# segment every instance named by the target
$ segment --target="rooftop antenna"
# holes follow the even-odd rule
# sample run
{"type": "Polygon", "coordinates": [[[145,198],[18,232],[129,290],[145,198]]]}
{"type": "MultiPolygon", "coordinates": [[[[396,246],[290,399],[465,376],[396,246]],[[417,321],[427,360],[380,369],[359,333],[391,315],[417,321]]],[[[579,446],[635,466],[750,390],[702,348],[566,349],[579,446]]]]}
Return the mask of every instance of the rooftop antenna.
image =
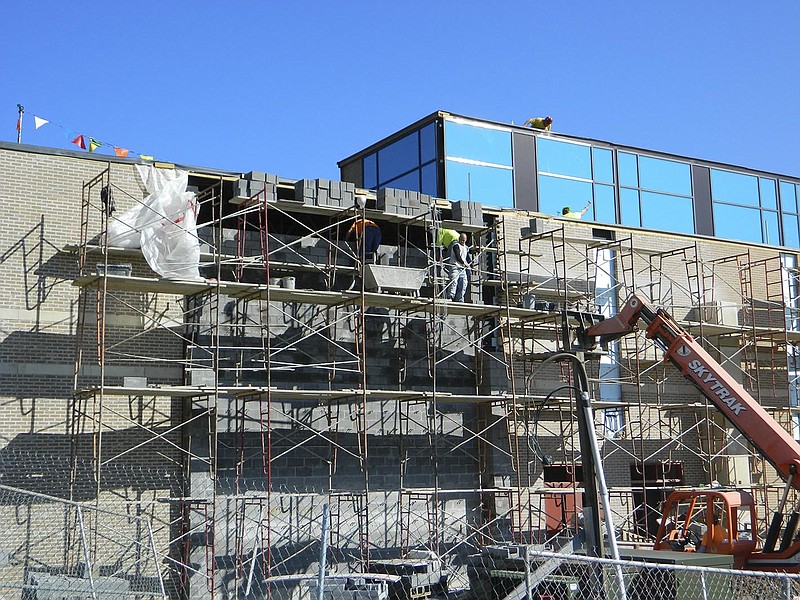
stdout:
{"type": "Polygon", "coordinates": [[[17,144],[21,143],[22,128],[23,122],[24,107],[21,104],[17,104],[18,112],[19,114],[17,124],[17,144]]]}

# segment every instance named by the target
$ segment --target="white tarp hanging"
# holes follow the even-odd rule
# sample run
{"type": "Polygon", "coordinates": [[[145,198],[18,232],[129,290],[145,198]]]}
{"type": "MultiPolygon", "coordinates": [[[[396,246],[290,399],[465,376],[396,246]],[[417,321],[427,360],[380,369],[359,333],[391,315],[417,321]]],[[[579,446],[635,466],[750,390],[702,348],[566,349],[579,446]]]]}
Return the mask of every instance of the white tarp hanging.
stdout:
{"type": "Polygon", "coordinates": [[[135,165],[149,194],[141,203],[119,215],[110,219],[108,229],[108,243],[109,247],[140,248],[149,266],[162,277],[181,279],[199,279],[200,246],[197,235],[195,193],[187,191],[188,172],[172,169],[158,169],[151,165],[135,165]]]}

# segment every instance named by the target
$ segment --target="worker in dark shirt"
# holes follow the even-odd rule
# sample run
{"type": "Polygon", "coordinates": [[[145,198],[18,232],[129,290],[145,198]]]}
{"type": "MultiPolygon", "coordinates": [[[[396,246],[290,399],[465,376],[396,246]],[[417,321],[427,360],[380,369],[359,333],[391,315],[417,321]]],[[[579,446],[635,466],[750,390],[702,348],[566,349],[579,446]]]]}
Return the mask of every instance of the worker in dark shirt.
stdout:
{"type": "Polygon", "coordinates": [[[380,228],[376,223],[371,220],[360,218],[355,219],[347,234],[347,239],[351,239],[354,235],[363,245],[363,249],[365,256],[374,256],[377,252],[382,240],[382,236],[380,228]]]}

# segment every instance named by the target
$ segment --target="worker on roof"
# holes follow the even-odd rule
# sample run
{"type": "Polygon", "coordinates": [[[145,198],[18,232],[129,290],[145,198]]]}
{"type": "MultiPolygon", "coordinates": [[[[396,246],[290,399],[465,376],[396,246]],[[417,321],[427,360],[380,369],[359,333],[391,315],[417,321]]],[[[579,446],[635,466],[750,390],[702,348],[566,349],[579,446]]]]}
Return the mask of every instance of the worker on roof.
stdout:
{"type": "Polygon", "coordinates": [[[347,234],[347,239],[351,239],[355,235],[356,239],[363,244],[364,257],[375,257],[382,240],[381,228],[373,221],[359,217],[355,219],[347,234]]]}
{"type": "Polygon", "coordinates": [[[591,199],[580,212],[573,212],[569,206],[562,207],[561,216],[563,217],[577,220],[581,219],[588,210],[591,204],[591,199]]]}
{"type": "Polygon", "coordinates": [[[532,118],[527,120],[524,125],[531,128],[536,129],[547,131],[550,131],[554,119],[550,116],[544,117],[538,117],[532,118]]]}

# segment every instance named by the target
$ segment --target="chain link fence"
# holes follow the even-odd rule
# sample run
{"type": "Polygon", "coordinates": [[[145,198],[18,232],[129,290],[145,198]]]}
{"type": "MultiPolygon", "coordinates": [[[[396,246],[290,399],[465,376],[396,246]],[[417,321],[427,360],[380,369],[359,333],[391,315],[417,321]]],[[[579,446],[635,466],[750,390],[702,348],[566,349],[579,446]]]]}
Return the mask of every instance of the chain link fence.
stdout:
{"type": "Polygon", "coordinates": [[[0,599],[75,600],[89,598],[277,598],[291,600],[415,600],[432,597],[466,600],[642,600],[717,599],[800,600],[799,576],[732,570],[730,557],[697,553],[663,553],[626,550],[622,561],[592,559],[572,554],[575,541],[531,537],[537,526],[530,514],[522,521],[506,496],[488,504],[487,494],[468,490],[331,491],[310,487],[267,486],[267,480],[222,472],[212,480],[206,471],[188,472],[157,466],[106,464],[97,472],[90,463],[60,455],[5,450],[0,459],[0,599]]]}
{"type": "Polygon", "coordinates": [[[162,558],[158,553],[149,520],[130,514],[116,512],[43,494],[0,485],[0,597],[45,600],[110,597],[131,598],[161,598],[167,596],[160,569],[162,558]]]}

